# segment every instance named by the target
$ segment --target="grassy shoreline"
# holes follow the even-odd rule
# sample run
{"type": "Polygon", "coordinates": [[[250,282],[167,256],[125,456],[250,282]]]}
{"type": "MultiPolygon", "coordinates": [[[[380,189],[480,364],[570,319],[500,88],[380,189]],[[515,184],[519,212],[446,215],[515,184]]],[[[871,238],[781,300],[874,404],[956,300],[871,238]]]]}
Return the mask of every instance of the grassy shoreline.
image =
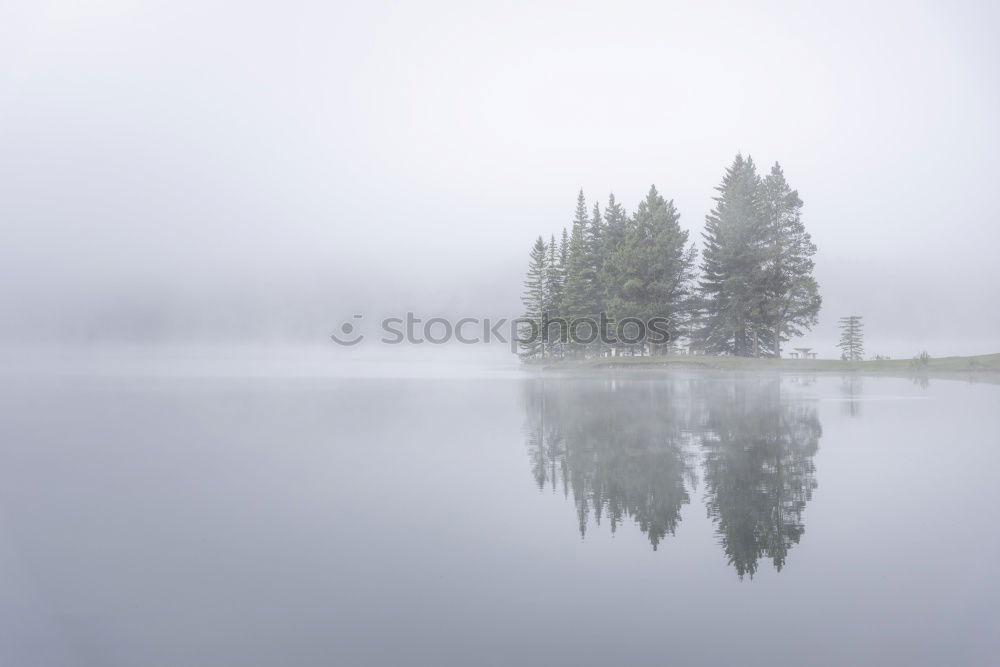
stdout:
{"type": "Polygon", "coordinates": [[[688,356],[626,357],[579,360],[538,361],[530,365],[546,370],[649,369],[748,371],[773,371],[803,373],[867,373],[901,375],[987,373],[1000,373],[1000,353],[984,355],[966,356],[954,356],[929,359],[926,364],[919,364],[910,359],[872,360],[868,361],[848,361],[829,359],[786,359],[715,356],[688,356]]]}

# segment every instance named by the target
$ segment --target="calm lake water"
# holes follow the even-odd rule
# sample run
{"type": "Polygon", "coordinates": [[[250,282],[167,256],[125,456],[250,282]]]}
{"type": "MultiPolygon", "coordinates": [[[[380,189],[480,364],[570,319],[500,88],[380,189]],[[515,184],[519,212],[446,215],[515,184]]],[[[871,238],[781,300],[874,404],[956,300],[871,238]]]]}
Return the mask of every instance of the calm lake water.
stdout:
{"type": "Polygon", "coordinates": [[[1000,488],[1000,385],[932,379],[926,386],[906,379],[649,373],[545,378],[513,373],[476,377],[340,378],[129,375],[21,377],[4,380],[0,405],[0,664],[16,666],[339,665],[995,665],[1000,647],[1000,488]]]}

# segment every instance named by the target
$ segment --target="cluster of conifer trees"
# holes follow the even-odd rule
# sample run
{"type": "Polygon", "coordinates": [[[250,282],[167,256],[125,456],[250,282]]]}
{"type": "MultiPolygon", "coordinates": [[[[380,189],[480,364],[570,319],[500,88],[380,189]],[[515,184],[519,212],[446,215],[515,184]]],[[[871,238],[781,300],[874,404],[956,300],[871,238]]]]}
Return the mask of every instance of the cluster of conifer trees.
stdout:
{"type": "Polygon", "coordinates": [[[787,183],[777,162],[766,176],[759,175],[752,159],[738,154],[724,174],[713,209],[706,217],[700,265],[697,250],[679,224],[679,214],[672,200],[665,199],[654,186],[630,216],[611,194],[603,214],[596,202],[589,212],[581,190],[570,229],[563,228],[561,239],[538,237],[532,248],[522,298],[525,319],[535,323],[542,335],[521,335],[520,353],[523,359],[663,353],[665,346],[645,342],[626,344],[614,323],[631,317],[645,322],[653,318],[668,318],[675,343],[682,340],[691,352],[745,356],[780,356],[780,344],[814,325],[822,302],[813,275],[815,247],[801,220],[802,199],[787,183]],[[603,313],[610,322],[593,342],[581,342],[567,330],[576,321],[599,322],[603,313]],[[543,321],[561,321],[570,324],[543,327],[543,321]]]}

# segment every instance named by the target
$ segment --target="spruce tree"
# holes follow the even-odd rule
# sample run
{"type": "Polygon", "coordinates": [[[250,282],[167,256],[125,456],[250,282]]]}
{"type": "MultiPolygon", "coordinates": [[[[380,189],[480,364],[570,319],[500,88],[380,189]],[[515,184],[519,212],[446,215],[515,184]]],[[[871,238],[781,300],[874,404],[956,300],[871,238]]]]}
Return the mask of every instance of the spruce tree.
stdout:
{"type": "Polygon", "coordinates": [[[611,311],[612,301],[617,294],[618,286],[613,282],[616,268],[613,264],[615,254],[624,243],[629,219],[624,207],[616,200],[615,195],[611,192],[604,214],[603,236],[597,259],[598,271],[598,288],[603,310],[611,317],[611,311]]]}
{"type": "Polygon", "coordinates": [[[755,352],[753,341],[766,319],[764,298],[766,279],[764,269],[767,237],[762,215],[760,179],[751,158],[737,154],[717,189],[716,206],[706,217],[706,227],[703,235],[705,246],[702,256],[700,287],[700,326],[697,336],[699,345],[708,353],[749,356],[755,352]]]}
{"type": "Polygon", "coordinates": [[[569,235],[566,227],[563,227],[559,247],[559,256],[558,260],[560,269],[562,287],[565,288],[565,279],[568,268],[569,242],[569,235]]]}
{"type": "MultiPolygon", "coordinates": [[[[593,305],[592,315],[597,316],[606,311],[606,307],[600,273],[603,261],[604,239],[606,231],[598,203],[595,202],[592,211],[590,223],[587,229],[587,241],[586,280],[588,287],[588,297],[593,305]]],[[[602,336],[589,348],[598,354],[606,337],[602,336]]]]}
{"type": "Polygon", "coordinates": [[[669,319],[676,332],[685,319],[697,252],[693,246],[687,247],[688,232],[679,227],[679,215],[672,200],[665,200],[652,185],[646,198],[641,202],[626,229],[625,237],[606,265],[603,275],[610,288],[609,310],[614,319],[637,318],[645,322],[654,317],[669,319]]]}
{"type": "MultiPolygon", "coordinates": [[[[565,225],[562,230],[557,259],[558,269],[559,291],[558,308],[554,314],[549,317],[558,318],[564,321],[566,317],[565,298],[566,280],[568,272],[569,254],[569,235],[565,225]]],[[[561,330],[559,338],[560,344],[560,350],[564,351],[565,344],[567,340],[567,331],[561,330]]]]}
{"type": "Polygon", "coordinates": [[[851,361],[862,361],[864,356],[863,341],[863,325],[861,316],[852,315],[840,318],[841,337],[838,346],[841,350],[841,359],[851,361]]]}
{"type": "Polygon", "coordinates": [[[532,247],[529,257],[529,267],[523,284],[524,288],[521,299],[525,309],[522,318],[529,321],[520,326],[519,335],[520,356],[524,359],[544,357],[545,349],[540,330],[542,316],[547,300],[546,279],[547,249],[543,238],[539,236],[532,247]]]}
{"type": "Polygon", "coordinates": [[[551,235],[547,248],[546,267],[546,299],[543,311],[551,318],[556,317],[560,309],[560,303],[562,295],[562,281],[561,276],[562,268],[560,264],[557,245],[555,236],[551,235]]]}
{"type": "Polygon", "coordinates": [[[767,322],[774,356],[779,358],[781,341],[800,334],[815,325],[822,302],[813,273],[816,248],[801,219],[802,201],[797,192],[790,187],[779,164],[775,163],[767,177],[763,180],[761,201],[768,238],[764,318],[767,322]]]}
{"type": "MultiPolygon", "coordinates": [[[[546,283],[545,305],[543,312],[549,321],[556,320],[560,317],[563,288],[563,267],[555,236],[551,235],[547,250],[546,267],[546,283]]],[[[565,337],[560,327],[556,324],[547,327],[547,331],[543,332],[547,348],[552,355],[560,351],[565,337]]]]}
{"type": "Polygon", "coordinates": [[[617,202],[614,194],[609,194],[609,200],[604,213],[604,226],[603,247],[601,253],[601,264],[606,263],[623,241],[625,236],[628,217],[623,207],[617,202]]]}
{"type": "Polygon", "coordinates": [[[588,305],[585,299],[584,275],[586,268],[586,228],[589,221],[587,215],[583,191],[579,192],[575,215],[570,228],[567,250],[563,306],[565,316],[585,314],[588,305]]]}
{"type": "Polygon", "coordinates": [[[597,202],[595,202],[592,211],[590,223],[587,229],[588,254],[587,259],[587,278],[593,292],[593,298],[598,312],[602,310],[603,302],[599,279],[599,273],[601,268],[606,232],[603,219],[597,202]]]}
{"type": "MultiPolygon", "coordinates": [[[[578,196],[576,211],[569,238],[567,262],[562,304],[563,308],[563,316],[570,320],[582,318],[596,318],[599,311],[599,302],[590,231],[585,199],[581,189],[578,196]]],[[[588,332],[585,325],[578,328],[579,335],[586,336],[588,332]]]]}

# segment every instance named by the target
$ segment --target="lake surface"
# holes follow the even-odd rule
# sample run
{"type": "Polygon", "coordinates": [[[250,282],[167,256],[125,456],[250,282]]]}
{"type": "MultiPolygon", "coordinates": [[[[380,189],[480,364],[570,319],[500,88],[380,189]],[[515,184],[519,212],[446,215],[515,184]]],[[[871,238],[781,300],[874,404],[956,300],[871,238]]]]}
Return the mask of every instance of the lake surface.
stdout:
{"type": "Polygon", "coordinates": [[[332,665],[994,665],[1000,645],[1000,488],[1000,385],[863,377],[637,373],[545,378],[512,372],[452,377],[338,377],[117,374],[5,378],[0,393],[0,664],[21,666],[332,665]]]}

